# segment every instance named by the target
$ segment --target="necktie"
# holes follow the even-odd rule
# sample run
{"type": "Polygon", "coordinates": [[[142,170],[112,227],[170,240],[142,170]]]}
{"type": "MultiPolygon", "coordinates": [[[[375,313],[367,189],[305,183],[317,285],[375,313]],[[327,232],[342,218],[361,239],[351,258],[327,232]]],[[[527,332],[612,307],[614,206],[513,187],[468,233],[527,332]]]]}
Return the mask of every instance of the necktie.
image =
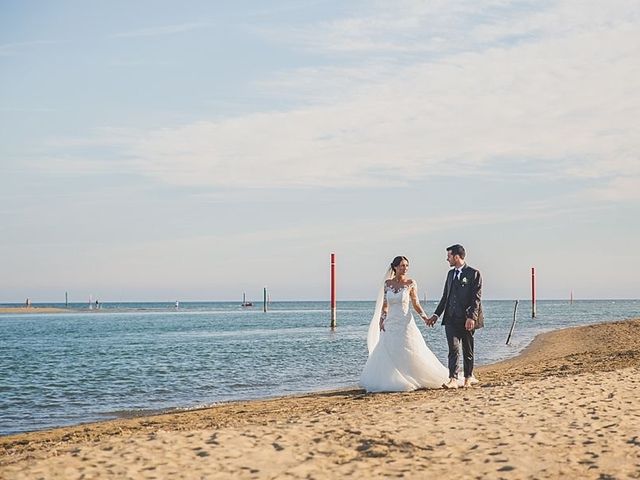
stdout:
{"type": "Polygon", "coordinates": [[[454,279],[457,280],[459,279],[459,275],[460,271],[461,270],[455,269],[454,275],[454,279]]]}

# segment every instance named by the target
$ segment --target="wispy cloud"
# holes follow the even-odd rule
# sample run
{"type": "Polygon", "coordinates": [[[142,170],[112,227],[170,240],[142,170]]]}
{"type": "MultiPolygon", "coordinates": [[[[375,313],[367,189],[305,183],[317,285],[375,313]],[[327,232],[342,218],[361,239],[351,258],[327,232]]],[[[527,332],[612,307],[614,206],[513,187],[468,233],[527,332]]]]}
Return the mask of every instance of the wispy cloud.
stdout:
{"type": "Polygon", "coordinates": [[[0,56],[13,56],[25,53],[34,47],[45,45],[50,45],[62,43],[61,41],[51,40],[37,40],[33,41],[8,43],[0,45],[0,56]]]}
{"type": "Polygon", "coordinates": [[[632,0],[614,0],[605,4],[596,0],[583,1],[575,0],[484,0],[480,2],[457,0],[426,2],[419,0],[402,0],[391,4],[384,2],[365,2],[360,9],[354,8],[349,16],[302,27],[279,27],[271,29],[264,28],[260,31],[269,38],[312,51],[332,54],[349,53],[379,55],[410,53],[435,56],[467,51],[478,51],[497,46],[511,45],[552,36],[562,36],[594,29],[609,28],[612,23],[626,22],[635,23],[640,19],[637,3],[632,0]]]}
{"type": "Polygon", "coordinates": [[[11,107],[7,106],[5,107],[0,107],[0,112],[17,113],[17,112],[26,113],[47,113],[54,112],[55,109],[44,107],[11,107]]]}
{"type": "MultiPolygon", "coordinates": [[[[453,12],[465,13],[465,21],[453,21],[446,34],[486,38],[491,45],[476,50],[449,52],[443,47],[438,56],[378,64],[373,61],[288,71],[255,85],[273,95],[298,96],[300,107],[283,111],[255,113],[238,117],[153,130],[137,135],[104,135],[96,141],[115,146],[127,169],[169,184],[218,187],[363,186],[405,182],[436,175],[504,175],[500,168],[512,161],[526,161],[536,174],[573,178],[609,178],[612,169],[638,174],[640,98],[636,95],[640,76],[640,14],[631,2],[618,1],[611,11],[592,1],[574,13],[578,26],[566,27],[574,1],[545,3],[543,10],[533,11],[533,2],[503,2],[489,2],[489,13],[464,1],[454,4],[453,12]],[[514,33],[512,23],[523,25],[520,30],[529,35],[524,41],[499,43],[514,33]],[[483,14],[482,21],[468,33],[465,28],[483,14]]],[[[449,15],[444,3],[405,2],[409,12],[417,11],[417,17],[383,8],[377,17],[344,20],[336,29],[366,38],[379,28],[397,43],[413,49],[411,40],[397,31],[418,30],[437,16],[444,26],[449,15]]]]}
{"type": "Polygon", "coordinates": [[[188,23],[171,25],[158,26],[138,29],[133,31],[116,33],[110,36],[113,38],[148,37],[161,36],[178,34],[205,28],[210,27],[211,24],[203,22],[196,22],[192,23],[188,23]]]}
{"type": "Polygon", "coordinates": [[[586,191],[584,197],[591,200],[611,202],[640,201],[640,174],[636,173],[634,174],[614,177],[603,185],[599,187],[586,191]]]}
{"type": "MultiPolygon", "coordinates": [[[[526,0],[512,2],[500,0],[487,0],[480,2],[471,2],[460,0],[425,2],[417,0],[402,0],[392,4],[385,2],[364,2],[359,8],[354,4],[349,15],[329,21],[322,21],[312,25],[291,27],[261,28],[261,33],[271,39],[289,44],[310,51],[331,54],[348,54],[384,56],[401,54],[438,55],[485,48],[489,45],[507,40],[514,41],[513,30],[508,26],[521,17],[545,8],[550,2],[526,0]]],[[[518,37],[532,32],[532,28],[517,31],[518,37]]]]}

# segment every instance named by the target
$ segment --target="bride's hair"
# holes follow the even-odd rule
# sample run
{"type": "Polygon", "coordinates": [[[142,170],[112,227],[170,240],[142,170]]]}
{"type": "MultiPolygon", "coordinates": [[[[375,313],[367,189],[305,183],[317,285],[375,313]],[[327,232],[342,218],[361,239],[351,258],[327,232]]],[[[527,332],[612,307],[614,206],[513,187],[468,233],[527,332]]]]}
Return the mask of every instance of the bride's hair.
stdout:
{"type": "Polygon", "coordinates": [[[392,270],[393,270],[395,276],[396,270],[396,269],[400,264],[403,260],[404,260],[408,262],[410,261],[404,256],[396,256],[393,260],[390,265],[392,270]]]}

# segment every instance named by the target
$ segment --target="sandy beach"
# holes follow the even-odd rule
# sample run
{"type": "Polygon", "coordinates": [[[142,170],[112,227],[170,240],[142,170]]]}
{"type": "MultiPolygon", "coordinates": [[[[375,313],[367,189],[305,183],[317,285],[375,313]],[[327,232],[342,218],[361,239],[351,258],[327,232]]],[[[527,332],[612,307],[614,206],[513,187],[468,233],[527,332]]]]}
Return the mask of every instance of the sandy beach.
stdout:
{"type": "Polygon", "coordinates": [[[231,403],[207,409],[82,425],[39,432],[0,437],[0,479],[209,478],[310,478],[371,477],[505,479],[578,478],[595,479],[640,478],[640,319],[563,330],[541,335],[518,357],[477,369],[480,387],[455,390],[426,390],[408,393],[366,394],[357,389],[259,401],[231,403]]]}

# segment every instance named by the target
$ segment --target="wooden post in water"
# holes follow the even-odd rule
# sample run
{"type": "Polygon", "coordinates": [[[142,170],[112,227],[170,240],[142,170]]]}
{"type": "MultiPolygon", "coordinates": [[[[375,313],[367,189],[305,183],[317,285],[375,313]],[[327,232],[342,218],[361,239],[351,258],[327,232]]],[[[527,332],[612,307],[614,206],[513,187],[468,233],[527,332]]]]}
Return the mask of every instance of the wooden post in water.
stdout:
{"type": "Polygon", "coordinates": [[[573,302],[573,290],[571,290],[570,295],[570,303],[572,306],[573,302]]]}
{"type": "Polygon", "coordinates": [[[511,328],[506,341],[506,345],[509,345],[514,329],[516,321],[517,310],[519,301],[517,300],[516,299],[514,307],[513,320],[511,328]]]}
{"type": "Polygon", "coordinates": [[[336,329],[336,303],[335,268],[335,253],[331,253],[330,269],[331,273],[331,321],[330,325],[331,329],[336,329]]]}
{"type": "Polygon", "coordinates": [[[263,311],[265,314],[268,310],[267,303],[267,287],[265,286],[263,290],[263,311]]]}
{"type": "Polygon", "coordinates": [[[532,303],[532,318],[536,318],[536,295],[535,274],[535,267],[531,267],[531,281],[532,303]]]}
{"type": "Polygon", "coordinates": [[[65,308],[68,308],[68,292],[65,292],[65,308]]]}

